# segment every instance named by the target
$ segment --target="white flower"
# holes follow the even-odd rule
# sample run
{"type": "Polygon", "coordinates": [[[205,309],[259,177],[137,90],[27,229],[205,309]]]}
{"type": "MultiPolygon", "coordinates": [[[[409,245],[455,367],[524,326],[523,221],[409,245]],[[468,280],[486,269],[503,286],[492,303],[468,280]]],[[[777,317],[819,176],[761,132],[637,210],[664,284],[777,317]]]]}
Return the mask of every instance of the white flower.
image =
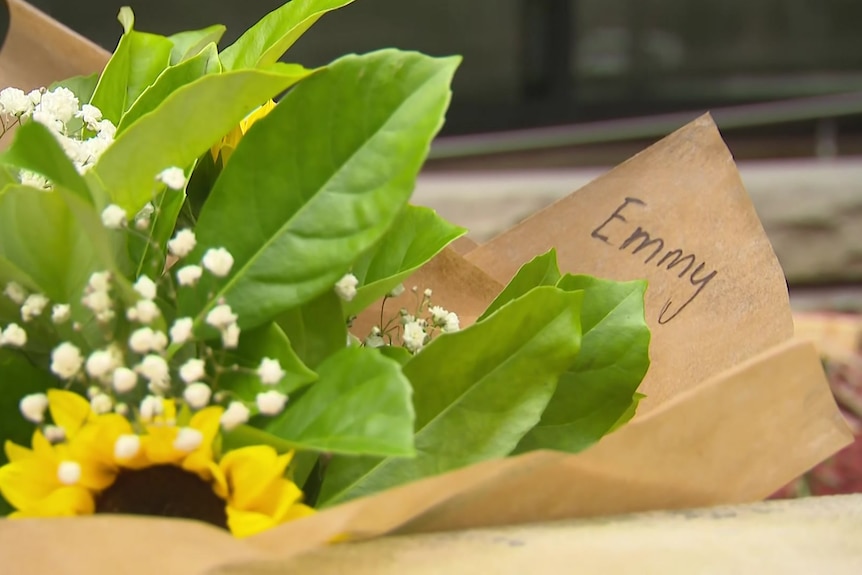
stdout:
{"type": "Polygon", "coordinates": [[[155,208],[152,203],[148,202],[135,216],[134,220],[135,222],[135,227],[140,230],[146,230],[150,225],[150,218],[155,212],[155,208]]]}
{"type": "Polygon", "coordinates": [[[97,414],[105,414],[111,412],[113,408],[113,401],[107,394],[99,393],[91,399],[90,404],[92,411],[97,414]]]}
{"type": "Polygon", "coordinates": [[[228,275],[233,265],[234,261],[233,257],[227,249],[223,248],[210,248],[204,254],[202,262],[204,267],[214,275],[218,277],[224,277],[228,275]]]}
{"type": "Polygon", "coordinates": [[[372,333],[365,339],[364,344],[367,347],[372,348],[376,348],[381,347],[385,345],[385,341],[381,335],[372,333]]]}
{"type": "Polygon", "coordinates": [[[101,110],[98,108],[89,104],[84,104],[79,112],[76,113],[75,116],[81,118],[88,128],[89,129],[95,131],[103,117],[101,110]]]}
{"type": "Polygon", "coordinates": [[[163,403],[161,398],[151,395],[147,395],[141,402],[139,409],[141,421],[150,422],[157,416],[163,414],[163,403]]]}
{"type": "Polygon", "coordinates": [[[176,274],[178,283],[182,286],[194,286],[201,277],[204,270],[200,266],[194,265],[188,265],[179,269],[176,274]]]}
{"type": "Polygon", "coordinates": [[[49,302],[48,298],[41,294],[30,294],[25,300],[21,308],[21,316],[24,322],[28,322],[37,317],[40,316],[49,302]]]}
{"type": "Polygon", "coordinates": [[[51,183],[47,178],[37,173],[21,169],[23,170],[19,170],[19,179],[22,185],[33,187],[37,189],[46,190],[51,189],[51,183]]]}
{"type": "Polygon", "coordinates": [[[274,385],[280,382],[286,373],[282,368],[279,361],[277,359],[263,358],[257,370],[257,374],[264,385],[274,385]]]}
{"type": "Polygon", "coordinates": [[[41,101],[42,95],[43,93],[43,89],[35,89],[30,92],[27,95],[31,102],[33,106],[38,105],[41,101]]]}
{"type": "Polygon", "coordinates": [[[193,319],[189,317],[177,318],[170,330],[170,339],[175,344],[182,344],[188,341],[192,337],[193,323],[193,319]]]}
{"type": "Polygon", "coordinates": [[[170,188],[176,190],[182,189],[186,183],[186,178],[183,170],[178,167],[169,167],[158,174],[156,178],[157,180],[162,182],[170,188]]]}
{"type": "Polygon", "coordinates": [[[262,414],[271,416],[276,415],[282,412],[289,396],[274,390],[269,391],[257,394],[256,398],[256,402],[258,409],[262,414]]]}
{"type": "Polygon", "coordinates": [[[125,226],[127,222],[127,212],[122,208],[114,204],[110,204],[101,212],[101,220],[104,226],[109,229],[119,229],[125,226]]]}
{"type": "Polygon", "coordinates": [[[7,283],[3,293],[8,298],[18,305],[23,304],[28,294],[26,290],[21,285],[16,282],[7,283]]]}
{"type": "Polygon", "coordinates": [[[344,301],[351,301],[356,295],[357,291],[358,279],[352,274],[350,273],[343,276],[334,286],[336,294],[344,301]]]}
{"type": "Polygon", "coordinates": [[[179,373],[182,380],[187,383],[193,383],[205,377],[206,373],[204,360],[196,358],[193,358],[186,361],[179,369],[179,373]]]}
{"type": "Polygon", "coordinates": [[[194,233],[191,229],[182,229],[175,234],[174,238],[168,241],[168,248],[170,253],[175,256],[181,258],[186,256],[196,247],[196,237],[194,233]]]}
{"type": "Polygon", "coordinates": [[[146,275],[142,275],[133,286],[135,291],[147,300],[154,300],[157,295],[157,286],[155,282],[146,275]]]}
{"type": "Polygon", "coordinates": [[[424,297],[427,298],[433,297],[432,296],[433,291],[429,288],[426,288],[424,291],[424,297]]]}
{"type": "Polygon", "coordinates": [[[98,350],[91,353],[86,361],[85,368],[88,374],[94,378],[101,378],[111,373],[116,366],[116,360],[114,354],[107,350],[98,350]]]}
{"type": "Polygon", "coordinates": [[[229,405],[220,418],[221,425],[227,432],[247,422],[250,416],[250,411],[243,403],[236,401],[232,401],[229,405]]]}
{"type": "Polygon", "coordinates": [[[97,292],[106,292],[110,290],[111,273],[108,271],[103,271],[101,272],[96,272],[92,273],[88,281],[88,287],[90,291],[97,292]]]}
{"type": "Polygon", "coordinates": [[[65,430],[61,427],[54,425],[46,425],[43,430],[44,437],[52,444],[62,443],[66,438],[65,430]]]}
{"type": "Polygon", "coordinates": [[[71,486],[77,484],[81,477],[81,467],[77,462],[71,461],[62,461],[57,468],[57,478],[60,483],[64,485],[71,486]]]}
{"type": "Polygon", "coordinates": [[[222,344],[225,349],[235,349],[238,345],[240,330],[238,324],[234,323],[225,328],[222,332],[222,344]]]}
{"type": "Polygon", "coordinates": [[[60,324],[64,323],[70,319],[71,313],[71,309],[69,304],[55,304],[52,309],[52,322],[56,324],[60,324]]]}
{"type": "Polygon", "coordinates": [[[68,342],[64,342],[52,350],[51,371],[63,379],[70,379],[76,375],[80,370],[84,362],[84,359],[79,349],[74,345],[68,342]]]}
{"type": "Polygon", "coordinates": [[[140,449],[140,437],[135,434],[120,435],[116,441],[114,447],[114,457],[118,460],[126,460],[134,458],[138,453],[140,449]]]}
{"type": "Polygon", "coordinates": [[[212,395],[212,391],[210,387],[204,383],[196,382],[188,385],[184,391],[183,396],[191,409],[201,409],[209,404],[212,395]]]}
{"type": "Polygon", "coordinates": [[[148,327],[144,327],[136,330],[131,334],[128,341],[129,347],[132,351],[140,354],[144,354],[154,349],[154,331],[148,327]]]}
{"type": "Polygon", "coordinates": [[[400,283],[392,289],[388,294],[389,297],[397,297],[401,295],[405,290],[405,285],[404,287],[403,283],[400,283]]]}
{"type": "Polygon", "coordinates": [[[81,299],[84,306],[93,311],[99,321],[106,321],[112,318],[114,314],[112,310],[113,302],[107,291],[95,291],[86,295],[81,299]]]}
{"type": "Polygon", "coordinates": [[[110,141],[115,137],[116,128],[110,120],[104,119],[96,123],[95,129],[98,133],[98,137],[110,141]]]}
{"type": "Polygon", "coordinates": [[[0,113],[4,113],[13,116],[20,116],[30,113],[33,109],[34,104],[27,95],[20,89],[9,87],[0,91],[0,113]]]}
{"type": "Polygon", "coordinates": [[[405,323],[403,331],[402,339],[406,347],[413,353],[418,352],[424,345],[426,334],[421,325],[415,321],[405,323]]]}
{"type": "Polygon", "coordinates": [[[137,302],[134,307],[127,310],[127,318],[131,321],[136,321],[145,324],[149,324],[157,318],[160,314],[160,310],[154,301],[147,299],[142,299],[137,302]]]}
{"type": "Polygon", "coordinates": [[[6,346],[11,347],[16,347],[20,348],[25,346],[27,342],[27,334],[25,330],[15,323],[10,323],[4,330],[0,330],[0,347],[6,346]]]}
{"type": "Polygon", "coordinates": [[[232,311],[231,307],[226,304],[219,304],[210,310],[205,319],[206,323],[218,329],[223,330],[235,323],[238,318],[232,311]]]}
{"type": "Polygon", "coordinates": [[[76,114],[79,107],[79,103],[77,98],[72,91],[64,87],[60,87],[42,94],[41,100],[38,107],[43,112],[49,114],[64,124],[68,123],[76,114]]]}
{"type": "Polygon", "coordinates": [[[42,423],[44,418],[44,414],[48,406],[48,401],[47,396],[43,393],[37,393],[24,396],[19,403],[19,409],[24,417],[28,420],[34,423],[42,423]]]}
{"type": "Polygon", "coordinates": [[[173,447],[179,451],[190,453],[199,447],[203,442],[203,434],[197,429],[187,427],[183,427],[178,430],[177,436],[173,443],[173,447]]]}
{"type": "Polygon", "coordinates": [[[113,388],[119,393],[127,393],[133,390],[137,386],[138,376],[134,371],[126,367],[118,367],[113,373],[113,388]]]}
{"type": "Polygon", "coordinates": [[[429,310],[432,317],[433,324],[439,326],[445,324],[446,318],[448,311],[440,306],[432,306],[429,310]]]}
{"type": "Polygon", "coordinates": [[[443,332],[446,333],[456,332],[460,330],[460,325],[458,316],[453,312],[447,312],[445,319],[445,324],[443,327],[443,332]]]}
{"type": "Polygon", "coordinates": [[[141,362],[136,366],[135,370],[152,383],[165,384],[170,381],[169,368],[165,359],[158,355],[151,354],[144,357],[141,362]]]}
{"type": "Polygon", "coordinates": [[[31,116],[34,121],[43,125],[56,135],[61,135],[64,131],[65,127],[64,123],[48,111],[36,107],[31,116]]]}

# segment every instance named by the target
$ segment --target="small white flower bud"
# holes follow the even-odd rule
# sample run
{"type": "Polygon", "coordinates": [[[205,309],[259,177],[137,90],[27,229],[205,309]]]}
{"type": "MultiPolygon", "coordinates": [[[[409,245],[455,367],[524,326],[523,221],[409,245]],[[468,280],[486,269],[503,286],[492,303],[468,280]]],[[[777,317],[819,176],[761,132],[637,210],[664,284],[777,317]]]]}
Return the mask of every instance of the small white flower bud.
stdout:
{"type": "Polygon", "coordinates": [[[16,282],[10,282],[6,284],[3,294],[19,306],[23,304],[28,295],[26,289],[16,282]]]}
{"type": "Polygon", "coordinates": [[[183,396],[191,409],[201,409],[205,407],[209,404],[212,394],[212,390],[207,384],[196,382],[188,385],[184,391],[183,396]]]}
{"type": "Polygon", "coordinates": [[[71,343],[63,342],[52,351],[51,371],[63,379],[70,379],[77,375],[83,365],[84,359],[79,349],[71,343]]]}
{"type": "Polygon", "coordinates": [[[71,461],[63,461],[58,465],[57,472],[57,477],[60,483],[64,485],[71,486],[77,484],[81,476],[81,467],[77,462],[71,461]]]}
{"type": "Polygon", "coordinates": [[[101,219],[104,226],[109,229],[119,229],[126,226],[127,220],[127,212],[119,206],[110,203],[101,213],[101,219]]]}
{"type": "Polygon", "coordinates": [[[405,290],[405,286],[401,283],[400,283],[391,290],[388,294],[389,297],[397,297],[401,295],[405,290]]]}
{"type": "Polygon", "coordinates": [[[448,312],[445,319],[445,324],[443,327],[443,333],[449,333],[456,332],[460,330],[460,325],[458,316],[453,312],[448,312]]]}
{"type": "Polygon", "coordinates": [[[119,393],[127,393],[133,390],[137,386],[138,376],[134,371],[126,367],[118,367],[113,373],[112,384],[113,382],[113,388],[119,393]]]}
{"type": "Polygon", "coordinates": [[[189,453],[200,447],[203,442],[203,434],[197,429],[186,427],[178,429],[178,433],[173,443],[173,447],[177,450],[182,452],[189,453]]]}
{"type": "Polygon", "coordinates": [[[111,412],[113,408],[113,400],[106,394],[100,393],[91,399],[90,403],[92,411],[97,414],[103,414],[111,412]]]}
{"type": "Polygon", "coordinates": [[[426,334],[421,325],[415,321],[405,323],[403,331],[402,339],[406,348],[412,352],[415,353],[422,349],[425,342],[426,334]]]}
{"type": "Polygon", "coordinates": [[[159,317],[160,313],[160,309],[154,301],[145,299],[137,301],[134,307],[127,310],[127,318],[131,321],[136,321],[145,325],[149,324],[159,317]]]}
{"type": "Polygon", "coordinates": [[[200,380],[205,377],[206,373],[205,368],[205,361],[197,358],[193,358],[186,361],[179,369],[179,373],[182,380],[187,383],[192,383],[200,380]]]}
{"type": "Polygon", "coordinates": [[[25,330],[15,323],[11,323],[4,329],[0,331],[0,347],[8,346],[9,347],[16,347],[20,348],[25,346],[27,342],[27,334],[25,330]]]}
{"type": "Polygon", "coordinates": [[[71,309],[69,304],[55,304],[52,309],[52,322],[55,324],[60,324],[64,323],[70,319],[71,315],[71,309]]]}
{"type": "Polygon", "coordinates": [[[160,355],[151,354],[144,357],[141,362],[134,370],[151,382],[166,383],[170,381],[168,364],[160,355]]]}
{"type": "Polygon", "coordinates": [[[113,411],[117,414],[126,417],[129,413],[129,406],[125,403],[116,403],[113,411]]]}
{"type": "Polygon", "coordinates": [[[232,311],[231,307],[226,304],[220,304],[210,310],[205,319],[206,323],[218,329],[222,330],[235,323],[238,318],[232,311]]]}
{"type": "Polygon", "coordinates": [[[139,436],[128,434],[119,436],[116,441],[114,447],[114,458],[119,461],[132,459],[139,453],[141,445],[139,436]]]}
{"type": "Polygon", "coordinates": [[[334,288],[337,295],[344,301],[351,301],[356,295],[357,291],[358,279],[352,274],[350,273],[345,275],[336,283],[334,288]]]}
{"type": "Polygon", "coordinates": [[[44,414],[48,406],[48,401],[47,397],[44,393],[28,394],[22,398],[19,403],[19,409],[24,417],[29,421],[36,423],[41,423],[44,418],[44,414]]]}
{"type": "Polygon", "coordinates": [[[234,259],[230,252],[224,248],[210,248],[205,253],[202,262],[203,266],[214,275],[218,277],[224,277],[228,275],[234,263],[234,259]]]}
{"type": "Polygon", "coordinates": [[[243,403],[236,401],[230,403],[228,407],[221,416],[220,421],[223,428],[227,431],[229,431],[247,422],[250,416],[250,411],[243,403]]]}
{"type": "Polygon", "coordinates": [[[150,422],[157,416],[163,414],[163,403],[161,398],[155,396],[149,395],[142,400],[139,409],[141,421],[150,422]]]}
{"type": "Polygon", "coordinates": [[[191,229],[184,229],[179,231],[175,234],[174,238],[168,241],[168,249],[171,254],[179,258],[182,258],[188,255],[196,246],[196,237],[194,233],[191,229]]]}
{"type": "Polygon", "coordinates": [[[91,291],[98,292],[106,292],[110,290],[111,275],[109,271],[103,271],[101,272],[94,272],[90,277],[88,281],[88,287],[91,291]]]}
{"type": "Polygon", "coordinates": [[[157,286],[155,282],[146,275],[143,275],[135,282],[134,287],[135,291],[139,294],[146,300],[154,300],[157,295],[157,286]]]}
{"type": "Polygon", "coordinates": [[[187,342],[192,337],[193,323],[193,319],[189,317],[177,318],[170,330],[170,340],[175,344],[182,344],[187,342]]]}
{"type": "Polygon", "coordinates": [[[257,374],[264,385],[274,385],[279,383],[286,373],[282,368],[279,361],[277,359],[263,358],[257,370],[257,374]]]}
{"type": "Polygon", "coordinates": [[[63,442],[66,438],[65,430],[59,426],[53,425],[46,425],[43,431],[45,438],[52,444],[57,444],[63,442]]]}
{"type": "Polygon", "coordinates": [[[186,183],[186,178],[183,170],[178,167],[169,167],[158,174],[156,179],[172,189],[177,190],[183,189],[186,183]]]}
{"type": "Polygon", "coordinates": [[[269,391],[257,394],[256,398],[256,402],[259,412],[265,415],[273,416],[282,412],[287,401],[288,397],[284,394],[274,390],[269,391]]]}
{"type": "Polygon", "coordinates": [[[238,346],[240,331],[238,324],[234,323],[225,328],[222,332],[222,344],[225,349],[234,349],[238,346]]]}
{"type": "Polygon", "coordinates": [[[94,378],[101,378],[109,374],[116,366],[114,354],[106,350],[97,350],[90,354],[86,361],[85,368],[88,374],[94,378]]]}
{"type": "Polygon", "coordinates": [[[180,286],[194,286],[202,276],[203,270],[200,266],[194,265],[187,265],[177,270],[176,274],[177,280],[180,286]]]}
{"type": "Polygon", "coordinates": [[[129,336],[129,348],[136,353],[141,354],[147,353],[155,348],[154,331],[148,327],[144,327],[136,330],[129,336]]]}
{"type": "Polygon", "coordinates": [[[41,294],[30,294],[25,300],[21,308],[21,316],[24,322],[28,322],[41,315],[43,311],[49,302],[48,298],[41,294]]]}

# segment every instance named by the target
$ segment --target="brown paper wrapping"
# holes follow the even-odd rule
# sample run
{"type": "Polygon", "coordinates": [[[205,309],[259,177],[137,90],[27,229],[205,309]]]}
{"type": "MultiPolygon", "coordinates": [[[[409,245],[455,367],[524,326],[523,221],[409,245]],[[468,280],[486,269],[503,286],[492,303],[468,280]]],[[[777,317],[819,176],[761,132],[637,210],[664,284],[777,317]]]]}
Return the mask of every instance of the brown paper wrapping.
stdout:
{"type": "MultiPolygon", "coordinates": [[[[463,325],[473,322],[523,262],[556,246],[562,270],[623,280],[647,278],[646,313],[652,332],[652,364],[641,390],[649,395],[632,422],[578,456],[545,451],[479,464],[340,505],[243,541],[196,522],[115,516],[66,519],[0,521],[0,562],[4,573],[114,573],[121,565],[123,573],[203,573],[248,561],[290,557],[338,538],[360,540],[392,533],[416,533],[753,501],[761,499],[848,444],[852,439],[832,397],[813,345],[795,339],[783,274],[741,182],[731,156],[711,119],[705,115],[587,186],[482,246],[462,240],[419,271],[407,284],[433,288],[435,303],[459,312],[463,325]]],[[[12,0],[12,41],[0,56],[3,84],[26,85],[33,73],[45,60],[17,47],[38,23],[39,42],[72,59],[39,71],[63,77],[73,70],[98,64],[89,45],[19,1],[12,0]]],[[[359,317],[353,327],[358,336],[374,322],[374,317],[359,317]]],[[[389,303],[394,313],[405,300],[389,303]]]]}

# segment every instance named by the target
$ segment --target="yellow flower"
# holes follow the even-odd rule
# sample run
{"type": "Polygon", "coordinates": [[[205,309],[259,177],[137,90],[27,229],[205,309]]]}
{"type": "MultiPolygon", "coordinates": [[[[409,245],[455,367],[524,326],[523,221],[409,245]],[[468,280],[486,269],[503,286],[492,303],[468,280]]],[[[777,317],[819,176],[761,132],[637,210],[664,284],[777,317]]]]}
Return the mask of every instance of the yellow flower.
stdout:
{"type": "Polygon", "coordinates": [[[0,492],[17,511],[9,517],[41,517],[87,515],[98,512],[106,499],[111,499],[106,512],[134,513],[146,498],[183,500],[184,494],[171,492],[171,481],[166,482],[168,493],[153,493],[159,488],[124,489],[137,472],[159,473],[164,469],[196,478],[190,485],[203,487],[221,508],[221,520],[190,516],[226,526],[236,537],[244,537],[314,512],[311,508],[300,503],[303,494],[294,483],[283,477],[293,454],[278,455],[272,447],[259,445],[230,451],[217,462],[213,446],[218,434],[222,407],[208,407],[192,415],[187,426],[177,426],[174,402],[164,400],[162,415],[145,425],[145,433],[137,434],[128,420],[116,414],[95,415],[84,397],[66,391],[52,390],[47,393],[53,423],[64,430],[65,440],[53,446],[38,429],[33,435],[31,450],[6,441],[5,448],[9,463],[0,468],[0,492]]]}
{"type": "Polygon", "coordinates": [[[211,148],[211,153],[214,161],[217,161],[221,154],[223,165],[227,163],[228,159],[235,149],[242,137],[255,122],[268,114],[273,110],[276,105],[274,101],[270,100],[258,108],[241,121],[239,125],[237,126],[218,143],[211,148]]]}

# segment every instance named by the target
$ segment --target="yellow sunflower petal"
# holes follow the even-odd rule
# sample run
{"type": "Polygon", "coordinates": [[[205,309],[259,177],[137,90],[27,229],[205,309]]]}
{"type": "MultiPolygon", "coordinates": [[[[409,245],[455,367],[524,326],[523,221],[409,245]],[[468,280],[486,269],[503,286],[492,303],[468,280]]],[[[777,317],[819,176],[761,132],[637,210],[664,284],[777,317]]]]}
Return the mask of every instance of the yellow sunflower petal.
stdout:
{"type": "Polygon", "coordinates": [[[53,491],[47,497],[32,505],[21,509],[9,515],[10,518],[42,517],[74,516],[94,514],[95,504],[93,496],[89,490],[78,486],[66,486],[53,491]]]}
{"type": "Polygon", "coordinates": [[[220,428],[220,418],[224,411],[223,407],[212,406],[195,413],[188,425],[202,434],[202,440],[200,446],[188,454],[182,462],[182,468],[196,474],[208,482],[212,477],[213,451],[213,444],[220,428]]]}
{"type": "Polygon", "coordinates": [[[276,526],[277,524],[272,517],[260,513],[240,510],[227,506],[227,524],[229,529],[234,536],[238,538],[248,537],[262,532],[276,526]]]}
{"type": "Polygon", "coordinates": [[[273,100],[269,100],[246,117],[240,124],[241,133],[244,135],[250,128],[253,124],[270,113],[274,109],[276,105],[273,100]]]}
{"type": "Polygon", "coordinates": [[[33,456],[33,451],[25,447],[16,444],[8,440],[4,443],[4,450],[9,462],[14,462],[18,460],[27,458],[33,456]]]}
{"type": "Polygon", "coordinates": [[[159,465],[176,464],[182,461],[186,454],[177,450],[174,446],[178,433],[178,428],[171,426],[147,426],[147,434],[141,437],[141,448],[147,460],[152,465],[159,465]]]}
{"type": "Polygon", "coordinates": [[[79,394],[59,389],[50,389],[47,393],[50,413],[55,424],[64,430],[67,438],[71,439],[85,423],[92,421],[95,417],[90,408],[89,402],[79,394]]]}
{"type": "Polygon", "coordinates": [[[286,468],[290,461],[292,454],[281,456],[271,446],[263,445],[255,445],[234,450],[229,452],[221,459],[220,466],[226,477],[231,490],[230,497],[231,504],[238,509],[249,510],[257,509],[261,498],[271,486],[272,482],[282,478],[286,468]]]}
{"type": "Polygon", "coordinates": [[[15,509],[26,509],[38,505],[40,501],[49,496],[53,491],[62,487],[57,476],[57,463],[49,459],[37,457],[33,457],[6,464],[0,468],[0,493],[15,509]]]}

